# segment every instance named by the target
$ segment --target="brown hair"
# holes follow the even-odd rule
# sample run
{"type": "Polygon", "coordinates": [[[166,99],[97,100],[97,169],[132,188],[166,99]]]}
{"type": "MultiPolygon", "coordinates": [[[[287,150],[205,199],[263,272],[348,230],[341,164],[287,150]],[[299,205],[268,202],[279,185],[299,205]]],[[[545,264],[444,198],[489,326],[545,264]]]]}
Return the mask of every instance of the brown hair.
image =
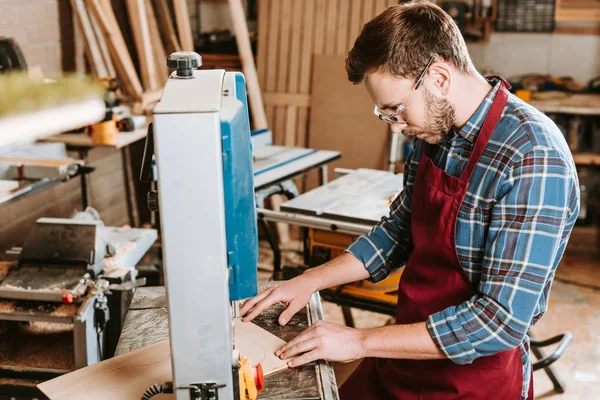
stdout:
{"type": "Polygon", "coordinates": [[[426,66],[433,54],[451,64],[460,71],[466,74],[471,74],[474,70],[466,45],[459,29],[451,17],[438,6],[428,2],[412,2],[405,4],[391,6],[364,26],[346,60],[346,68],[349,80],[355,84],[361,83],[365,79],[365,75],[372,70],[381,70],[407,79],[416,79],[426,66]]]}

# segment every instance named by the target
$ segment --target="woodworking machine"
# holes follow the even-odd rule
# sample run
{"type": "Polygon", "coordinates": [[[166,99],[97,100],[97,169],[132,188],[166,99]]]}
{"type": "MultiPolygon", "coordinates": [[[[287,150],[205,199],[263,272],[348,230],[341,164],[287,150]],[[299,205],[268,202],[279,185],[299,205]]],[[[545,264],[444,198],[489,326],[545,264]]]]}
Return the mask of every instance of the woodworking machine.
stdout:
{"type": "Polygon", "coordinates": [[[255,398],[257,388],[248,369],[235,349],[232,332],[232,317],[239,314],[239,301],[257,294],[258,242],[254,192],[252,156],[245,78],[241,73],[218,70],[196,70],[201,64],[201,56],[191,52],[177,52],[169,56],[168,65],[175,69],[165,86],[162,98],[155,108],[153,124],[149,129],[142,171],[142,180],[149,178],[153,148],[156,157],[159,191],[149,193],[149,208],[160,211],[168,307],[174,390],[176,400],[209,399],[238,399],[255,398]]]}

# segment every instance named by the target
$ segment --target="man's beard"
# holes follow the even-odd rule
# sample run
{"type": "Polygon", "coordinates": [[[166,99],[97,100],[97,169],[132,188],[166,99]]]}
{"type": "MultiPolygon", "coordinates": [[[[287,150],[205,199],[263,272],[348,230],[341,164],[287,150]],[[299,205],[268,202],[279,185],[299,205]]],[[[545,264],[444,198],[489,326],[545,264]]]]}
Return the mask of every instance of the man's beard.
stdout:
{"type": "Polygon", "coordinates": [[[446,138],[454,123],[456,114],[454,106],[445,98],[437,99],[423,86],[426,111],[425,116],[426,120],[424,129],[414,128],[408,127],[401,132],[407,136],[422,139],[431,144],[436,144],[446,138]]]}

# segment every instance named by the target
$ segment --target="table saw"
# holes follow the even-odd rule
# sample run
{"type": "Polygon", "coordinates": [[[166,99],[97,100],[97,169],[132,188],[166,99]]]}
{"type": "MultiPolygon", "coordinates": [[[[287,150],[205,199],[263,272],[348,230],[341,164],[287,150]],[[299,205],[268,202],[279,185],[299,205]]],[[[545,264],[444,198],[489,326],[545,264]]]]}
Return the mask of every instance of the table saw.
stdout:
{"type": "MultiPolygon", "coordinates": [[[[116,351],[116,355],[121,355],[153,344],[169,338],[169,329],[167,315],[167,301],[164,287],[145,287],[137,290],[133,298],[116,351]]],[[[265,386],[257,398],[264,400],[286,399],[291,400],[333,400],[338,399],[337,387],[333,369],[329,363],[321,361],[309,364],[302,367],[278,372],[265,378],[265,386]]],[[[323,319],[321,304],[319,295],[315,294],[306,308],[295,315],[285,327],[281,327],[277,322],[277,318],[283,310],[283,305],[275,305],[264,312],[252,322],[288,342],[317,320],[323,319]]],[[[273,284],[273,282],[262,282],[261,289],[273,284]]]]}
{"type": "Polygon", "coordinates": [[[0,393],[13,396],[27,394],[37,397],[40,393],[32,387],[36,383],[98,362],[114,353],[133,287],[143,282],[136,282],[135,266],[157,238],[157,231],[150,229],[129,229],[104,226],[92,213],[91,209],[84,213],[76,213],[74,218],[41,218],[35,224],[22,247],[10,249],[0,267],[0,328],[3,338],[0,347],[0,393]]]}

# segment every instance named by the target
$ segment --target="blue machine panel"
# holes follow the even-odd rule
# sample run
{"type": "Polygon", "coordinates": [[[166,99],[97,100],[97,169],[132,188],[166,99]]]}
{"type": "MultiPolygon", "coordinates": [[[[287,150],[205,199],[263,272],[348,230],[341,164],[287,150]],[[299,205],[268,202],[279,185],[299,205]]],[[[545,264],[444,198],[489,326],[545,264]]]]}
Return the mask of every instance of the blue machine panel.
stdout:
{"type": "Polygon", "coordinates": [[[251,138],[249,126],[248,106],[245,85],[245,80],[242,74],[236,73],[235,80],[235,97],[242,102],[243,106],[230,121],[221,121],[223,161],[223,168],[228,256],[230,269],[230,300],[240,300],[251,297],[257,294],[258,235],[254,190],[253,163],[252,157],[251,138]]]}

